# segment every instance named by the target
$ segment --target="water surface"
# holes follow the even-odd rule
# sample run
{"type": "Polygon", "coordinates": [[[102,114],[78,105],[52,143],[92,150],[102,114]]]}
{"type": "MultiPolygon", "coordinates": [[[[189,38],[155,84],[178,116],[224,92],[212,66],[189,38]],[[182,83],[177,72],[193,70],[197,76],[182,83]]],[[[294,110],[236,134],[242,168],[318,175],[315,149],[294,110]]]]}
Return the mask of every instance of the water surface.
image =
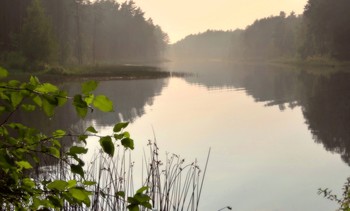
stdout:
{"type": "MultiPolygon", "coordinates": [[[[141,163],[142,151],[150,139],[156,138],[161,151],[179,154],[189,162],[197,158],[203,167],[206,159],[208,148],[212,149],[201,202],[200,210],[207,211],[216,210],[229,205],[235,210],[244,211],[269,210],[306,210],[310,211],[335,210],[337,205],[317,195],[318,188],[328,187],[338,194],[349,173],[350,155],[350,92],[350,74],[342,72],[319,74],[300,69],[290,69],[279,67],[251,65],[234,65],[227,63],[213,63],[169,64],[166,68],[171,71],[192,73],[192,77],[143,80],[130,80],[102,81],[97,92],[103,93],[111,98],[116,104],[116,112],[112,114],[103,114],[95,112],[83,122],[75,118],[73,110],[66,110],[64,115],[59,115],[56,119],[62,126],[71,130],[93,124],[104,133],[108,133],[117,121],[130,121],[129,130],[135,142],[134,160],[141,163]]],[[[63,86],[71,92],[77,92],[79,88],[78,83],[67,83],[63,86]]],[[[92,148],[98,144],[88,144],[92,148]]]]}

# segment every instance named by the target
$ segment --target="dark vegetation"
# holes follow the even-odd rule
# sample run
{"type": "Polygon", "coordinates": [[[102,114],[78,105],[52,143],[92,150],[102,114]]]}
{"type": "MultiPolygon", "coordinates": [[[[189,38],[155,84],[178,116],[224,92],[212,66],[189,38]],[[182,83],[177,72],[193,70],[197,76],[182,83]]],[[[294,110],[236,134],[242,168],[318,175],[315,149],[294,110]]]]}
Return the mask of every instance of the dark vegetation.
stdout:
{"type": "Polygon", "coordinates": [[[121,3],[109,0],[101,0],[93,2],[81,0],[2,0],[0,4],[0,23],[2,30],[0,34],[0,64],[11,69],[38,70],[51,69],[51,67],[74,65],[108,65],[132,62],[158,61],[163,59],[163,53],[168,41],[168,36],[162,31],[160,27],[154,24],[151,19],[146,20],[143,11],[132,1],[121,3]]]}
{"type": "Polygon", "coordinates": [[[179,41],[175,44],[170,46],[169,55],[172,59],[176,60],[180,59],[183,60],[205,59],[209,60],[218,59],[228,58],[231,48],[231,42],[236,41],[231,38],[240,36],[241,30],[231,31],[224,31],[208,30],[207,32],[190,35],[179,41]]]}
{"type": "Polygon", "coordinates": [[[349,2],[345,0],[309,0],[302,15],[297,15],[293,12],[288,15],[283,11],[277,16],[272,16],[265,18],[259,19],[245,29],[225,32],[221,31],[208,31],[204,33],[195,35],[191,35],[180,41],[172,46],[172,53],[176,59],[181,58],[181,55],[189,55],[183,58],[190,59],[189,56],[196,58],[208,59],[216,59],[221,55],[220,59],[224,59],[244,61],[278,61],[286,63],[301,64],[306,63],[324,65],[338,65],[350,60],[350,44],[348,40],[350,36],[350,27],[348,23],[350,20],[350,13],[347,12],[350,8],[349,2]],[[221,54],[228,50],[226,46],[230,46],[230,51],[225,56],[221,54]],[[220,53],[218,53],[215,44],[221,47],[220,53]]]}

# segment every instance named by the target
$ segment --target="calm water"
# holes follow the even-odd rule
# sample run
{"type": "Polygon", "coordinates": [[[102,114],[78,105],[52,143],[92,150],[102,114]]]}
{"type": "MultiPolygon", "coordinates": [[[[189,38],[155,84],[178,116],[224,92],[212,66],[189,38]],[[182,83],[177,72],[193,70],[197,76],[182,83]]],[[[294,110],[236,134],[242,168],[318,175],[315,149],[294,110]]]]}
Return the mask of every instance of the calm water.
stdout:
{"type": "MultiPolygon", "coordinates": [[[[233,210],[244,211],[266,210],[270,211],[285,210],[327,211],[336,209],[336,204],[317,195],[318,188],[329,188],[338,193],[349,174],[350,154],[350,73],[337,73],[320,75],[303,70],[289,70],[280,67],[240,66],[214,62],[212,63],[168,64],[167,70],[193,73],[193,77],[144,80],[108,81],[101,82],[98,92],[103,93],[112,99],[116,106],[116,113],[106,114],[95,112],[84,122],[79,121],[71,110],[65,110],[63,115],[55,116],[61,127],[76,130],[92,123],[104,133],[111,130],[116,121],[131,121],[128,129],[136,143],[135,158],[136,163],[148,140],[154,138],[153,129],[161,151],[179,154],[189,162],[197,158],[203,167],[208,150],[212,148],[207,174],[203,191],[200,210],[207,211],[217,210],[226,206],[232,206],[233,210]]],[[[75,83],[63,85],[71,92],[78,92],[79,86],[75,83]]],[[[89,145],[94,149],[94,144],[89,145]]]]}

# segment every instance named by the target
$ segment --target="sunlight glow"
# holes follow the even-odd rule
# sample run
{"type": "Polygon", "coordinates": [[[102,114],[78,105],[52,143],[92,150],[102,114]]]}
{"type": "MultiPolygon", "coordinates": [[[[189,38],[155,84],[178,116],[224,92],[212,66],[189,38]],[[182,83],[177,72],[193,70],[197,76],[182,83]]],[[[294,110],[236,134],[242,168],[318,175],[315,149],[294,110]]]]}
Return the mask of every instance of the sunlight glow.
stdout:
{"type": "Polygon", "coordinates": [[[257,19],[274,15],[278,15],[280,11],[284,11],[288,14],[293,11],[297,14],[301,14],[306,4],[307,0],[268,0],[264,1],[260,0],[218,0],[214,1],[210,0],[192,0],[188,1],[184,0],[179,0],[175,1],[171,0],[135,0],[136,4],[141,7],[146,14],[146,17],[152,17],[155,23],[161,26],[163,30],[169,34],[171,42],[173,43],[183,38],[189,34],[194,33],[202,32],[208,29],[231,30],[238,28],[244,29],[248,25],[252,24],[257,19]]]}

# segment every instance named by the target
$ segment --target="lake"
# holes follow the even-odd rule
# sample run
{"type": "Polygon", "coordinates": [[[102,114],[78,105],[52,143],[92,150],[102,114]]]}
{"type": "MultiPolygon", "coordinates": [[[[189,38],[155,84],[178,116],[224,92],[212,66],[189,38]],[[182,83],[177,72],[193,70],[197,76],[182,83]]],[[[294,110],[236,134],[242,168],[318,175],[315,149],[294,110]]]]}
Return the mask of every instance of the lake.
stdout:
{"type": "MultiPolygon", "coordinates": [[[[204,167],[209,147],[211,152],[200,204],[200,211],[214,211],[226,206],[231,206],[232,210],[247,211],[267,210],[265,211],[290,210],[326,211],[337,209],[337,204],[328,200],[317,194],[318,188],[329,188],[340,195],[342,186],[349,174],[350,154],[350,74],[345,72],[329,72],[321,74],[317,71],[310,71],[300,68],[289,68],[278,66],[256,65],[238,65],[220,62],[195,62],[191,63],[171,63],[164,65],[164,69],[171,72],[186,72],[192,74],[185,77],[174,77],[158,79],[101,81],[97,93],[103,93],[115,102],[115,113],[103,114],[95,111],[83,122],[77,119],[72,108],[53,118],[52,127],[68,128],[77,131],[86,126],[93,125],[104,134],[112,130],[115,123],[121,121],[129,121],[128,130],[135,142],[134,158],[136,167],[142,162],[143,151],[149,140],[156,140],[162,154],[175,153],[190,162],[197,159],[200,166],[204,167]]],[[[61,85],[71,93],[79,91],[79,83],[68,82],[61,85]]],[[[91,149],[99,145],[96,142],[88,144],[91,149]]]]}

